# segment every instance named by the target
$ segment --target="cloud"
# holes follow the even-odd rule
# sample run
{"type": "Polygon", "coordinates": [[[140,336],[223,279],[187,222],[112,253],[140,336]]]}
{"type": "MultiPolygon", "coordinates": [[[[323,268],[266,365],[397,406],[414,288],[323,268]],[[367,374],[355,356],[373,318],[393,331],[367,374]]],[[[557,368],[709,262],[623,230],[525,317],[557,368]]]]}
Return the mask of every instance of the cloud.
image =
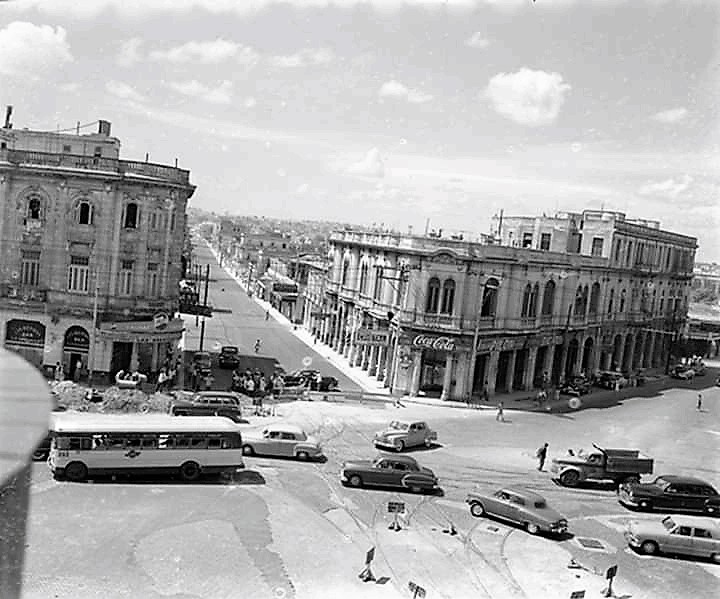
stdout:
{"type": "Polygon", "coordinates": [[[139,62],[143,59],[140,49],[143,41],[139,38],[131,38],[121,44],[118,55],[116,59],[117,64],[123,67],[129,67],[139,62]]]}
{"type": "Polygon", "coordinates": [[[51,73],[63,65],[74,60],[68,43],[66,30],[61,27],[54,28],[47,25],[38,26],[27,22],[16,21],[9,24],[0,31],[0,74],[10,76],[20,76],[33,79],[39,79],[47,73],[51,73]]]}
{"type": "Polygon", "coordinates": [[[115,96],[121,99],[134,101],[135,102],[141,103],[145,101],[145,97],[134,89],[133,87],[123,82],[112,80],[108,80],[105,85],[106,91],[115,96]]]}
{"type": "Polygon", "coordinates": [[[491,78],[485,90],[485,95],[491,102],[495,110],[503,116],[520,124],[531,126],[541,126],[550,124],[555,121],[565,100],[565,96],[572,87],[563,81],[561,74],[532,70],[524,67],[515,73],[500,73],[491,78]]]}
{"type": "Polygon", "coordinates": [[[673,178],[658,182],[651,182],[644,185],[637,191],[641,195],[648,195],[661,196],[673,199],[678,197],[682,193],[688,190],[690,186],[693,182],[693,178],[686,174],[677,180],[673,178]]]}
{"type": "Polygon", "coordinates": [[[379,98],[392,98],[403,99],[411,103],[419,104],[428,102],[432,100],[433,96],[419,90],[409,88],[400,82],[393,79],[382,84],[378,92],[379,98]]]}
{"type": "Polygon", "coordinates": [[[196,80],[181,82],[170,82],[169,86],[177,92],[187,96],[197,98],[210,103],[219,104],[227,104],[231,103],[232,83],[224,79],[217,87],[212,88],[204,85],[196,80]]]}
{"type": "Polygon", "coordinates": [[[268,59],[270,65],[279,68],[293,68],[317,65],[329,64],[336,58],[332,50],[328,48],[317,48],[315,49],[303,49],[291,55],[273,56],[268,59]]]}
{"type": "Polygon", "coordinates": [[[481,32],[476,32],[465,41],[465,45],[471,47],[481,49],[488,47],[490,43],[488,39],[485,38],[481,32]]]}
{"type": "Polygon", "coordinates": [[[255,98],[253,97],[247,97],[244,101],[243,105],[247,108],[252,108],[256,106],[257,102],[255,98]]]}
{"type": "Polygon", "coordinates": [[[687,109],[683,107],[671,109],[658,112],[651,116],[650,119],[659,122],[667,124],[671,124],[679,122],[683,120],[687,117],[688,113],[687,109]]]}
{"type": "Polygon", "coordinates": [[[241,64],[250,66],[256,63],[259,57],[257,52],[251,48],[222,38],[210,41],[193,41],[165,50],[155,50],[150,53],[150,59],[158,61],[163,61],[178,64],[188,63],[217,64],[232,59],[241,64]]]}
{"type": "Polygon", "coordinates": [[[364,159],[359,162],[350,165],[346,170],[347,173],[367,177],[377,177],[382,178],[385,174],[385,168],[384,163],[377,148],[373,148],[368,151],[364,159]]]}

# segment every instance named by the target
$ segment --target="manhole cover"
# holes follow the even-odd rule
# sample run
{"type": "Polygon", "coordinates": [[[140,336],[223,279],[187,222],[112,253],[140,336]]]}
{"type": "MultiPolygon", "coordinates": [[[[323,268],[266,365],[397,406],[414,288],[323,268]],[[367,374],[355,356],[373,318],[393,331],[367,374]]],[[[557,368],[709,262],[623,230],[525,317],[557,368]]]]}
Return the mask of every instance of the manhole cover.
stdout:
{"type": "Polygon", "coordinates": [[[591,549],[600,550],[604,550],[605,548],[604,544],[600,541],[596,539],[588,538],[577,537],[576,539],[578,543],[580,543],[584,548],[591,549]]]}

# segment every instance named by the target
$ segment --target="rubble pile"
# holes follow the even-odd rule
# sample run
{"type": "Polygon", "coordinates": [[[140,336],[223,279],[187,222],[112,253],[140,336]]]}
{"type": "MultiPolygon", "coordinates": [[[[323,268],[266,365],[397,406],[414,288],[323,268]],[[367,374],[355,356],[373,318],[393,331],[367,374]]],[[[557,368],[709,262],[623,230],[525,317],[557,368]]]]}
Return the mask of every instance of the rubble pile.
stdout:
{"type": "Polygon", "coordinates": [[[167,393],[148,393],[138,390],[119,389],[115,386],[96,391],[95,401],[91,401],[88,397],[93,390],[85,386],[77,384],[71,381],[51,382],[51,389],[59,407],[75,411],[106,413],[168,413],[171,405],[175,398],[167,393]]]}

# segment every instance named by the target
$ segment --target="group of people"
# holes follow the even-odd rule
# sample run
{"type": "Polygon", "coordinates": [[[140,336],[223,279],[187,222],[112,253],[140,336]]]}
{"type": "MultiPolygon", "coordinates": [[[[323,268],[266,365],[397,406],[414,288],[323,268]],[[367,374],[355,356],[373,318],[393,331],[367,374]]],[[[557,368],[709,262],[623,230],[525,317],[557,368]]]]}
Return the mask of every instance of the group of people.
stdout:
{"type": "Polygon", "coordinates": [[[240,392],[251,397],[263,397],[269,394],[277,394],[281,393],[284,386],[284,382],[281,376],[277,373],[270,377],[266,377],[258,368],[253,371],[248,369],[243,372],[236,370],[233,374],[233,382],[232,389],[240,392]]]}

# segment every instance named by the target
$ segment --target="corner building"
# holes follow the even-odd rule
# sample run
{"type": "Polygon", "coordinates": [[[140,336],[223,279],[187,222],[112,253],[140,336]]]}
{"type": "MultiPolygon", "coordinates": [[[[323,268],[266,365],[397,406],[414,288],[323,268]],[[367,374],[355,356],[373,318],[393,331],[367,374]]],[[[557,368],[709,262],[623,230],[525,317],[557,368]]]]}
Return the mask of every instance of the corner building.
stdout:
{"type": "Polygon", "coordinates": [[[623,213],[599,211],[554,216],[505,218],[499,236],[478,242],[380,232],[345,231],[333,233],[330,240],[331,265],[318,337],[395,392],[433,395],[457,401],[480,395],[485,387],[490,395],[534,389],[546,373],[555,384],[568,375],[613,369],[629,372],[642,368],[663,368],[673,339],[685,324],[697,239],[661,230],[657,222],[628,220],[623,213]]]}
{"type": "Polygon", "coordinates": [[[173,318],[178,308],[186,205],[196,188],[189,183],[189,171],[164,165],[119,159],[120,141],[110,135],[110,122],[100,120],[97,134],[75,135],[14,129],[7,121],[0,132],[0,329],[4,346],[21,354],[38,367],[50,369],[57,362],[63,363],[67,377],[85,379],[90,371],[111,376],[120,369],[137,369],[146,373],[156,372],[167,358],[172,358],[183,332],[183,320],[173,318]]]}

